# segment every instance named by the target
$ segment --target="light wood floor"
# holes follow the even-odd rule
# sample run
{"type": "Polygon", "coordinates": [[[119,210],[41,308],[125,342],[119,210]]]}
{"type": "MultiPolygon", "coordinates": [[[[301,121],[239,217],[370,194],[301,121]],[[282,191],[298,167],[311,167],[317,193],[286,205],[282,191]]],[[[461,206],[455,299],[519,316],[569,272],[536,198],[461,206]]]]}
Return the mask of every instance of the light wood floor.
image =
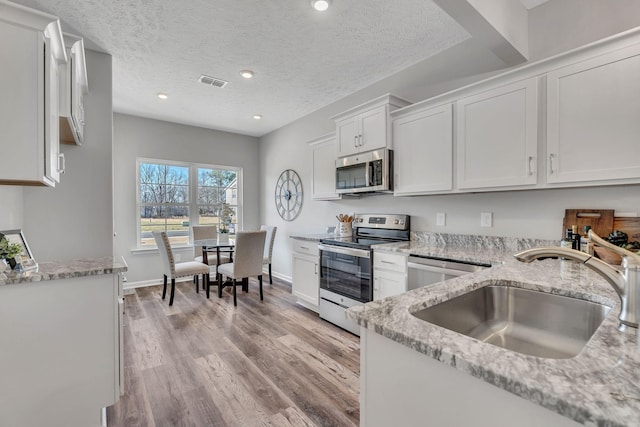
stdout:
{"type": "Polygon", "coordinates": [[[290,285],[274,278],[274,285],[264,284],[264,302],[259,301],[257,280],[251,279],[249,293],[242,293],[238,287],[238,306],[234,308],[231,294],[226,288],[222,300],[217,297],[216,288],[212,287],[211,299],[207,300],[203,291],[196,295],[194,284],[178,283],[173,307],[161,299],[161,286],[142,288],[125,298],[124,341],[125,396],[107,410],[108,426],[357,426],[359,422],[359,339],[352,335],[322,320],[314,313],[295,304],[290,285]]]}

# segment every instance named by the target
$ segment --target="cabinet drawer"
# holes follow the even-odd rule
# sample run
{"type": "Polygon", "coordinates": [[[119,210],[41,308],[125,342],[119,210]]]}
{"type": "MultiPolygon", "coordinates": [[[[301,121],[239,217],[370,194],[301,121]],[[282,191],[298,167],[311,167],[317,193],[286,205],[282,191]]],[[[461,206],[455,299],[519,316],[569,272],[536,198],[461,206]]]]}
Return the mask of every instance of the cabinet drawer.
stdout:
{"type": "Polygon", "coordinates": [[[316,256],[320,254],[318,249],[317,242],[311,241],[294,239],[293,244],[293,251],[299,253],[312,255],[316,256]]]}
{"type": "Polygon", "coordinates": [[[379,269],[397,272],[401,273],[406,274],[407,270],[407,257],[403,255],[398,255],[385,253],[375,252],[374,255],[374,269],[379,269]]]}

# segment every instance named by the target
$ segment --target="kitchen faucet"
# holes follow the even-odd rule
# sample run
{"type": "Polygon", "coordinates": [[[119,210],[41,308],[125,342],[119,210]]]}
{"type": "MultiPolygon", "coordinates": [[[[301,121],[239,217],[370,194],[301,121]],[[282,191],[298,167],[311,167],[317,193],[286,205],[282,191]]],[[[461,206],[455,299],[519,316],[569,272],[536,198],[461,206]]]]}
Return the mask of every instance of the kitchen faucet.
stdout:
{"type": "Polygon", "coordinates": [[[640,256],[606,241],[599,237],[593,230],[589,230],[588,238],[591,242],[607,248],[622,256],[622,272],[605,262],[587,253],[571,249],[558,247],[540,247],[527,250],[514,254],[515,258],[520,261],[528,263],[536,259],[548,257],[561,257],[581,262],[586,266],[598,273],[611,284],[621,299],[621,311],[619,317],[621,324],[619,329],[623,331],[627,327],[639,328],[640,319],[640,256]]]}

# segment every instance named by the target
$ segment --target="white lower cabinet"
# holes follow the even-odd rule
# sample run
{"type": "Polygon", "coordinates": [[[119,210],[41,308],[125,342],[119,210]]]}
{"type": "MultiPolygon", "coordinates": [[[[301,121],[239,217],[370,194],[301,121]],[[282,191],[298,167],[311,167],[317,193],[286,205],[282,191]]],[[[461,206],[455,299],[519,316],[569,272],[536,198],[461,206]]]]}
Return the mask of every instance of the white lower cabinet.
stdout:
{"type": "Polygon", "coordinates": [[[319,253],[316,242],[294,239],[294,247],[292,257],[292,293],[298,300],[300,304],[316,312],[319,312],[319,253]]]}
{"type": "Polygon", "coordinates": [[[112,405],[120,397],[120,335],[118,305],[118,280],[112,274],[101,275],[0,286],[0,337],[2,344],[0,355],[0,376],[2,383],[0,394],[0,426],[100,426],[101,408],[112,405]]]}
{"type": "Polygon", "coordinates": [[[538,104],[537,99],[538,77],[528,79],[488,90],[481,93],[460,99],[456,102],[457,138],[457,187],[461,189],[483,189],[519,186],[534,186],[537,182],[537,148],[538,104]]]}
{"type": "Polygon", "coordinates": [[[415,195],[436,192],[449,191],[453,189],[453,146],[452,103],[440,106],[431,107],[393,120],[394,162],[395,179],[394,186],[394,195],[415,195]]]}
{"type": "Polygon", "coordinates": [[[378,334],[370,329],[361,327],[360,344],[361,351],[360,388],[360,425],[370,427],[409,426],[501,427],[506,426],[531,427],[549,426],[558,427],[578,427],[582,424],[558,414],[464,372],[378,334]]]}
{"type": "Polygon", "coordinates": [[[407,291],[407,256],[400,254],[393,254],[378,252],[374,252],[374,261],[373,265],[374,279],[374,284],[373,299],[376,300],[400,294],[407,291]]]}
{"type": "Polygon", "coordinates": [[[555,70],[547,75],[547,183],[599,182],[603,184],[617,180],[640,179],[640,144],[638,139],[640,134],[640,45],[635,45],[555,70]]]}

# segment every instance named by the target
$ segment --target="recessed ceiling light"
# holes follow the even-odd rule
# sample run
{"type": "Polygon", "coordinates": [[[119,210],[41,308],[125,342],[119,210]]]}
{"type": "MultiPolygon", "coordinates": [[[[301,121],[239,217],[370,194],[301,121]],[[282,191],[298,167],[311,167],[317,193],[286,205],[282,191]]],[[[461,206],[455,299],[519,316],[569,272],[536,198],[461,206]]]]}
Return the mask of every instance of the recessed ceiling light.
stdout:
{"type": "Polygon", "coordinates": [[[242,70],[241,72],[241,76],[246,79],[249,79],[253,77],[254,73],[253,71],[249,70],[242,70]]]}
{"type": "Polygon", "coordinates": [[[257,120],[258,120],[262,119],[262,115],[254,115],[253,118],[257,120]]]}
{"type": "Polygon", "coordinates": [[[159,93],[158,92],[157,97],[160,99],[164,100],[168,99],[168,95],[164,93],[159,93]]]}
{"type": "Polygon", "coordinates": [[[318,11],[325,11],[329,8],[330,2],[330,0],[311,0],[311,4],[314,9],[318,11]]]}

